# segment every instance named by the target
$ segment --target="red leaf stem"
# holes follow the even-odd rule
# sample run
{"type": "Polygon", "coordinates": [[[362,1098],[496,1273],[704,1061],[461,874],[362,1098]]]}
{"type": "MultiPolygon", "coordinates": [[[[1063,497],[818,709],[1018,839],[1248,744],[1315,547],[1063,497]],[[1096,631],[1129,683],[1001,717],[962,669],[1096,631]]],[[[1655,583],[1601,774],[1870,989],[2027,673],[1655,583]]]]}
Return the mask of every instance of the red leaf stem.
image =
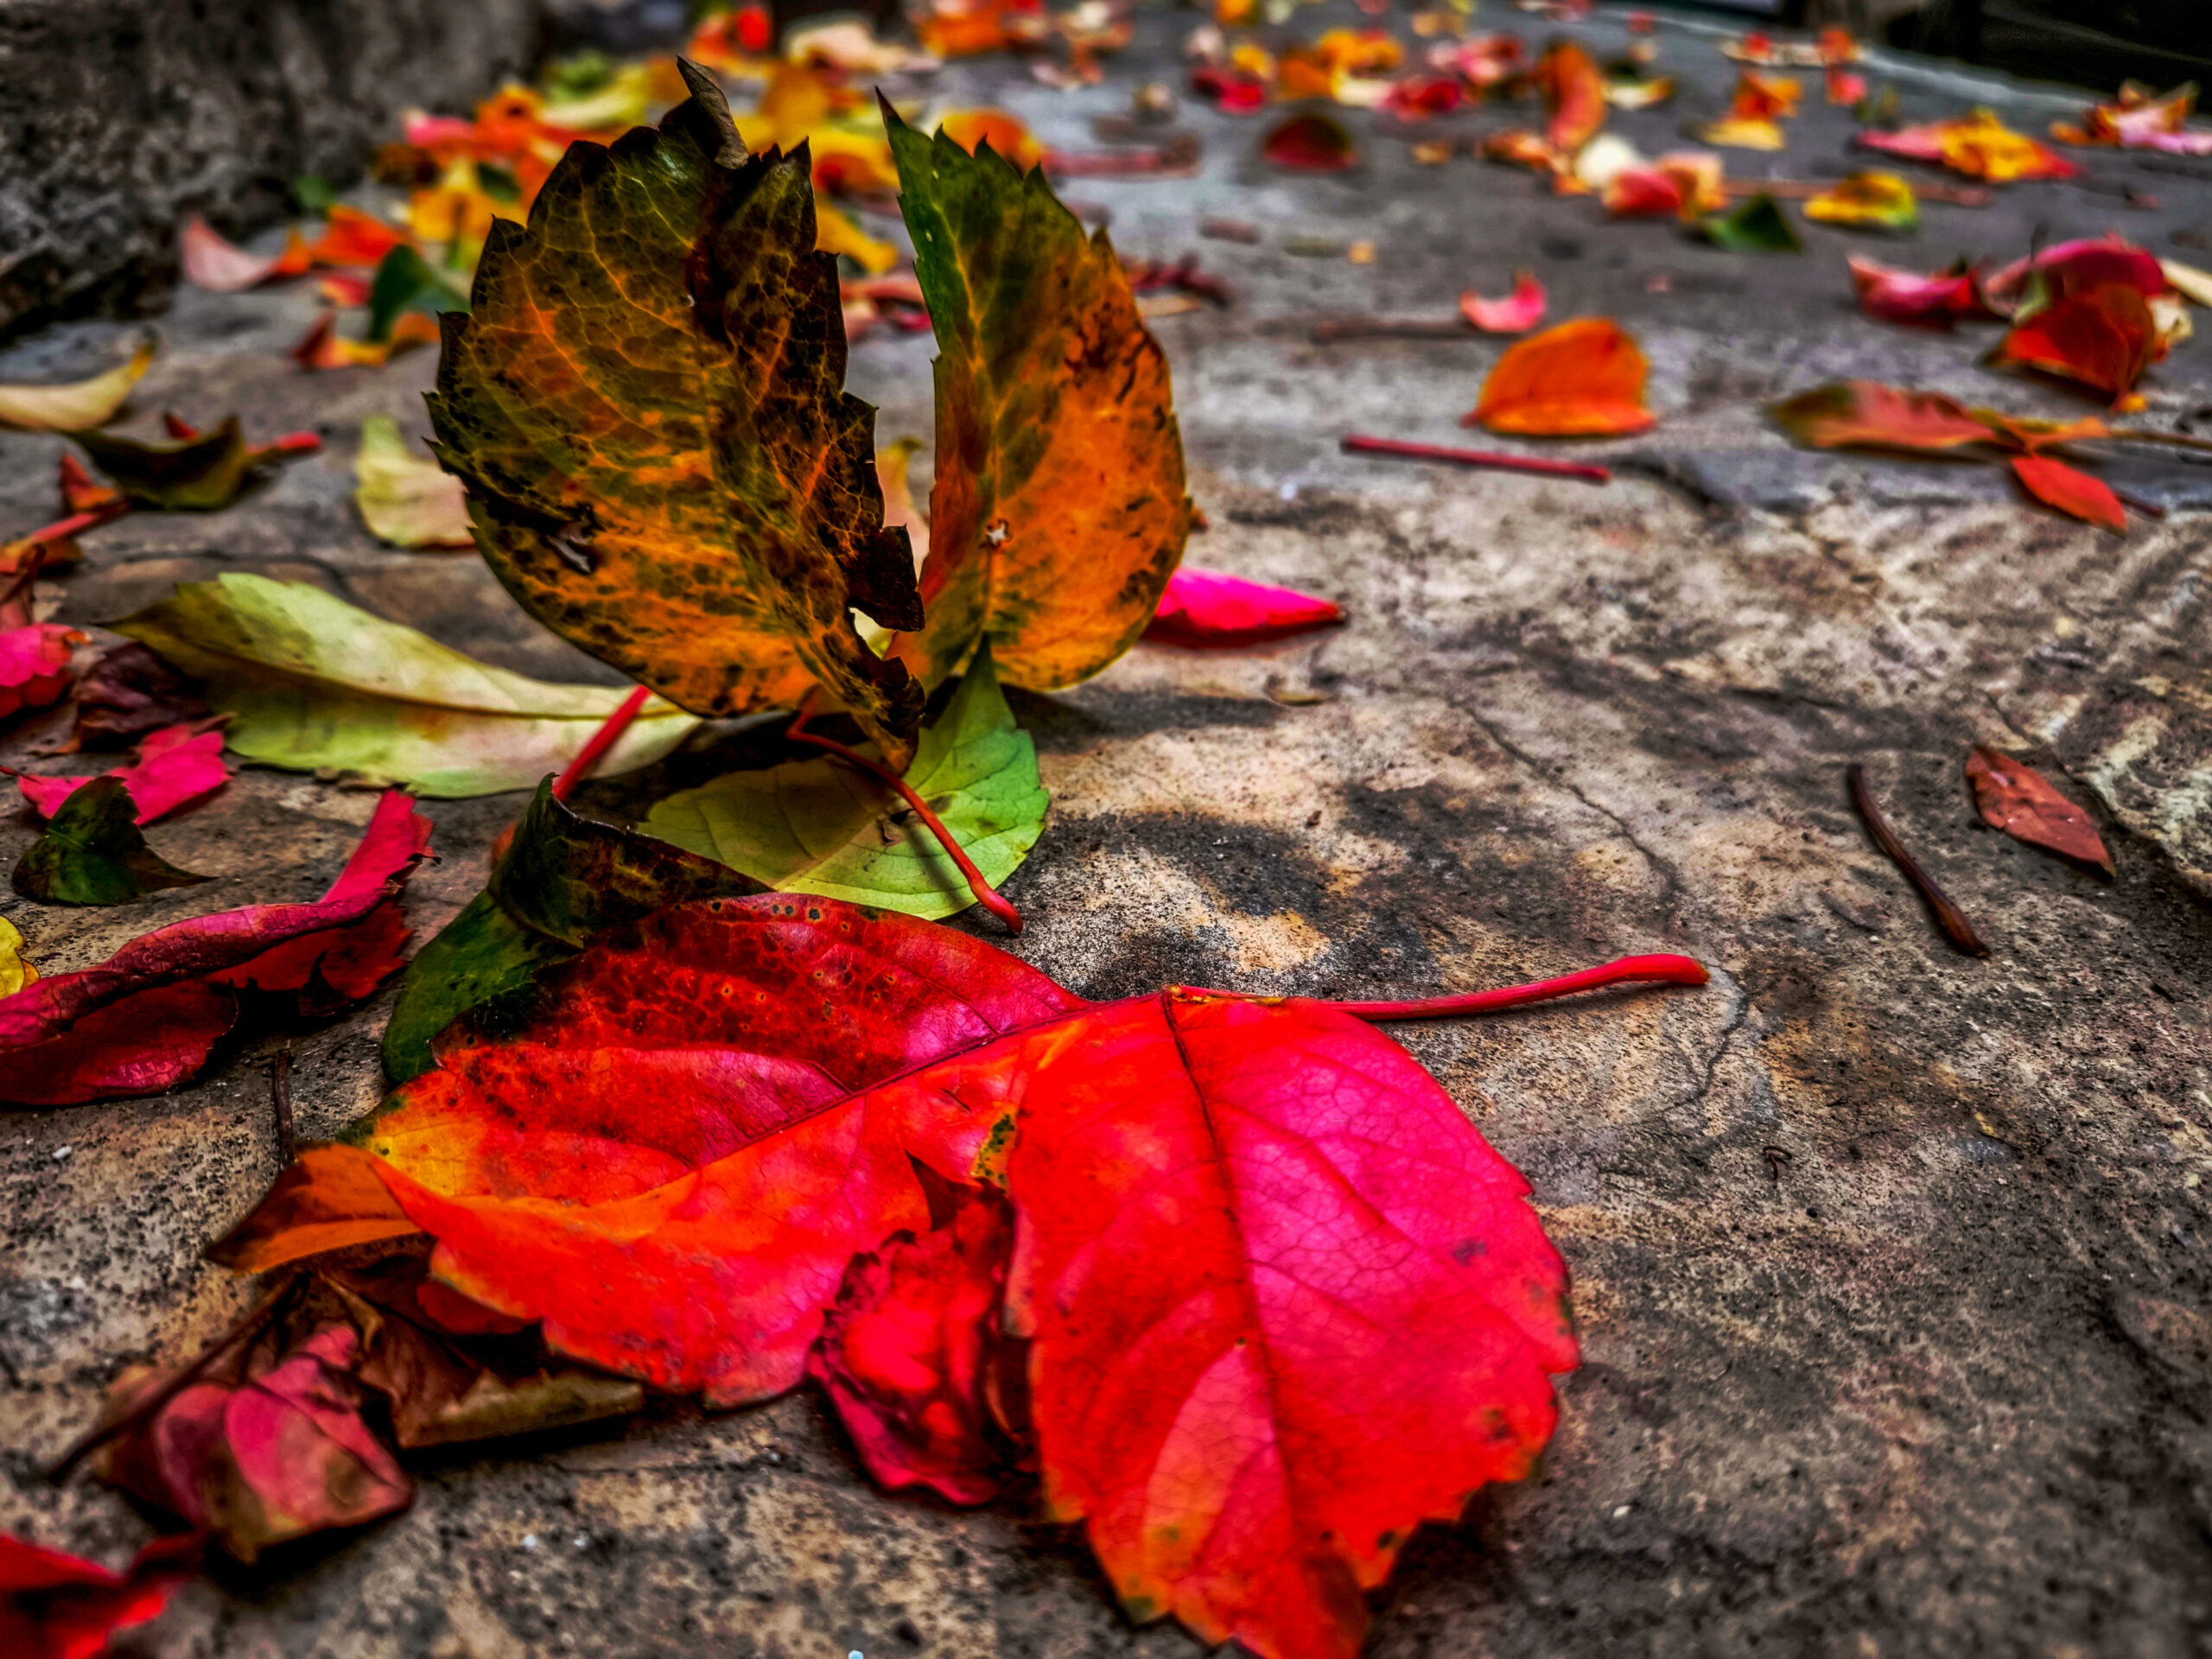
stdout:
{"type": "Polygon", "coordinates": [[[565,802],[577,784],[583,780],[632,722],[652,693],[646,686],[639,685],[614,709],[552,784],[551,791],[554,800],[565,802]]]}
{"type": "Polygon", "coordinates": [[[1383,454],[1414,459],[1438,461],[1492,469],[1582,480],[1599,484],[1610,483],[1611,469],[1599,465],[1349,434],[1341,440],[1341,447],[1345,452],[1383,454]]]}
{"type": "MultiPolygon", "coordinates": [[[[1695,960],[1679,954],[1635,955],[1554,978],[1512,986],[1405,1001],[1357,1001],[1314,999],[1326,1007],[1368,1021],[1446,1017],[1488,1012],[1558,998],[1618,983],[1658,982],[1698,985],[1709,982],[1709,971],[1695,960]]],[[[1207,992],[1214,995],[1243,995],[1239,993],[1207,992]]]]}

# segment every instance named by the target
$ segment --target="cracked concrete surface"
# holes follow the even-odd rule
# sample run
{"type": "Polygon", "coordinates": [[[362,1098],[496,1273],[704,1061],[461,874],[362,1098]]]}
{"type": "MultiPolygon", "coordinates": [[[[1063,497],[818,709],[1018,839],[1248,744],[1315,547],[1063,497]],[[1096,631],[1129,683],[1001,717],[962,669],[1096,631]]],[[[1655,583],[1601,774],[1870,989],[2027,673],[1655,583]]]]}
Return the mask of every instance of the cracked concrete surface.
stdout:
{"type": "MultiPolygon", "coordinates": [[[[2023,505],[1998,472],[1799,454],[1761,426],[1760,402],[1848,372],[1937,386],[2029,413],[2079,410],[2063,393],[1976,368],[1983,340],[1888,331],[1850,310],[1837,233],[1809,229],[1802,259],[1727,257],[1465,160],[1430,171],[1377,136],[1363,176],[1310,182],[1262,173],[1254,126],[1186,111],[1209,155],[1197,181],[1079,183],[1131,254],[1200,252],[1237,288],[1236,308],[1163,320],[1198,499],[1212,518],[1192,559],[1340,597],[1345,629],[1252,653],[1137,652],[1088,687],[1014,699],[1055,798],[1052,828],[1010,889],[1032,920],[1020,954],[1096,996],[1180,982],[1361,997],[1472,988],[1662,948],[1700,956],[1713,982],[1396,1033],[1522,1169],[1571,1268],[1586,1357],[1539,1477],[1480,1496],[1460,1527],[1425,1529],[1376,1603],[1377,1656],[1806,1653],[2203,1656],[2212,1649],[2212,1072],[2207,470],[2172,458],[2132,461],[2131,484],[2174,509],[2119,537],[2023,505]],[[1349,459],[1333,443],[1349,428],[1449,441],[1495,342],[1306,343],[1300,320],[1339,312],[1445,315],[1462,286],[1497,292],[1526,263],[1552,286],[1554,316],[1609,312],[1645,340],[1660,418],[1608,488],[1349,459]],[[1960,773],[1970,742],[2016,747],[2093,805],[2120,866],[2110,886],[1982,827],[1960,773]],[[1993,944],[1985,962],[1955,954],[1850,810],[1843,769],[1863,761],[1893,823],[1993,944]],[[1372,267],[1284,254],[1294,233],[1373,238],[1372,267]],[[1209,213],[1261,223],[1256,248],[1196,240],[1209,213]]],[[[1127,1626],[1079,1541],[1007,1504],[969,1513],[873,1491],[810,1395],[719,1418],[668,1402],[633,1422],[434,1459],[406,1516],[195,1586],[122,1650],[147,1656],[626,1655],[1182,1656],[1198,1649],[1175,1628],[1127,1626]]],[[[87,1421],[118,1364],[191,1352],[241,1294],[194,1257],[275,1173],[263,1046],[165,1097],[0,1117],[10,1249],[0,1275],[0,1523],[113,1560],[146,1529],[111,1493],[43,1486],[35,1468],[87,1421]]],[[[88,539],[89,566],[56,590],[69,620],[115,616],[181,580],[242,568],[317,582],[493,660],[554,677],[607,677],[523,618],[474,560],[377,549],[345,499],[359,417],[390,411],[418,431],[429,364],[308,378],[283,359],[311,297],[181,296],[141,409],[242,410],[257,432],[321,422],[332,448],[226,515],[128,519],[88,539]]],[[[79,967],[171,916],[320,889],[368,810],[365,795],[253,770],[154,838],[166,856],[224,879],[114,912],[57,912],[0,895],[42,966],[79,967]]],[[[2157,172],[2155,213],[2120,206],[2135,161],[2092,156],[2088,185],[2015,187],[1986,211],[1933,207],[1900,264],[2117,227],[2184,259],[2212,225],[2212,173],[2157,172]]],[[[385,997],[293,1043],[302,1133],[332,1134],[372,1104],[385,997]]],[[[1180,19],[1160,18],[1104,88],[1064,97],[997,63],[962,67],[959,99],[1004,102],[1070,148],[1141,73],[1163,73],[1180,19]]],[[[466,901],[517,798],[431,804],[443,861],[416,877],[409,908],[427,931],[466,901]]],[[[928,425],[927,343],[880,334],[855,348],[854,378],[892,435],[928,425]]],[[[1704,35],[1665,29],[1666,64],[1690,83],[1674,110],[1618,121],[1650,149],[1719,105],[1730,73],[1704,35]]],[[[0,439],[0,512],[26,526],[48,516],[54,442],[0,439]]],[[[611,816],[753,749],[728,734],[586,798],[611,816]]],[[[2212,401],[2202,340],[2155,371],[2146,423],[2173,424],[2212,401]]],[[[1730,160],[1796,176],[1841,171],[1843,123],[1815,108],[1782,157],[1730,160]]],[[[22,346],[0,368],[66,364],[99,344],[84,327],[22,346]]],[[[2064,105],[1993,87],[2019,124],[2064,105]]],[[[1955,107],[1916,81],[1909,113],[1955,107]]]]}

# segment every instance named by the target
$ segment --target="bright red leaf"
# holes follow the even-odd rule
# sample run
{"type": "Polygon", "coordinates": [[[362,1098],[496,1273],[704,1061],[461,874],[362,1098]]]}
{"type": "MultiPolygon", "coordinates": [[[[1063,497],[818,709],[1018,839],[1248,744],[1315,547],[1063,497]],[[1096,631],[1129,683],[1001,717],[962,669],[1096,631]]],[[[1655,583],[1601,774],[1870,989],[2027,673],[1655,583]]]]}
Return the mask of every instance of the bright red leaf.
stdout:
{"type": "Polygon", "coordinates": [[[2113,860],[2088,814],[2058,792],[2042,774],[2012,755],[1979,745],[1970,750],[1965,768],[1981,816],[1989,825],[2024,842],[2102,870],[2108,878],[2116,874],[2113,860]]]}
{"type": "MultiPolygon", "coordinates": [[[[1094,1005],[979,939],[899,916],[778,894],[666,908],[540,976],[531,1014],[492,1038],[460,1025],[439,1040],[439,1067],[399,1090],[352,1146],[310,1153],[212,1255],[256,1270],[415,1229],[432,1236],[435,1278],[501,1315],[538,1321],[550,1351],[720,1405],[766,1397],[798,1381],[855,1255],[926,1219],[917,1163],[954,1182],[1004,1177],[1018,1217],[1007,1331],[1035,1337],[1030,1376],[1057,1395],[1038,1444],[1057,1514],[1090,1516],[1102,1554],[1142,1618],[1172,1610],[1205,1635],[1235,1634],[1267,1659],[1349,1658],[1364,1618],[1359,1599],[1420,1520],[1452,1515],[1478,1484],[1522,1473],[1552,1422],[1548,1375],[1573,1364],[1560,1264],[1522,1200],[1528,1188],[1407,1053],[1361,1021],[1475,1011],[1630,979],[1701,982],[1704,970],[1682,957],[1637,957],[1544,985],[1412,1003],[1348,1005],[1182,990],[1094,1005]]],[[[881,1343],[825,1363],[866,1383],[899,1471],[932,1479],[959,1463],[931,1403],[969,1412],[974,1402],[945,1323],[974,1281],[949,1262],[931,1291],[904,1256],[856,1293],[855,1313],[895,1305],[881,1343]]]]}
{"type": "Polygon", "coordinates": [[[2081,470],[2045,456],[2028,454],[2013,457],[2010,465],[2021,485],[2039,501],[2086,522],[2123,534],[2127,527],[2123,505],[2107,484],[2081,470]]]}
{"type": "Polygon", "coordinates": [[[368,213],[340,204],[333,206],[327,214],[324,232],[308,249],[314,264],[324,265],[374,267],[393,249],[410,241],[405,232],[368,213]]]}
{"type": "Polygon", "coordinates": [[[88,1560],[0,1534],[0,1651],[13,1659],[92,1659],[105,1652],[114,1632],[144,1624],[160,1614],[176,1585],[189,1576],[200,1551],[197,1541],[188,1537],[159,1539],[143,1548],[125,1572],[118,1573],[88,1560]]]}
{"type": "Polygon", "coordinates": [[[1343,171],[1357,164],[1357,147],[1347,129],[1332,117],[1317,111],[1292,116],[1268,130],[1262,142],[1262,154],[1268,161],[1278,166],[1301,171],[1343,171]]]}
{"type": "MultiPolygon", "coordinates": [[[[105,774],[120,779],[130,794],[139,824],[150,823],[221,787],[229,779],[230,771],[222,760],[223,734],[193,722],[149,733],[141,741],[135,761],[105,774]]],[[[94,779],[90,776],[42,777],[19,774],[18,785],[27,802],[39,815],[50,817],[73,793],[94,779]]]]}
{"type": "Polygon", "coordinates": [[[1956,321],[1993,317],[1974,270],[1961,267],[1926,275],[1897,269],[1853,254],[1847,261],[1859,308],[1868,315],[1888,321],[1949,328],[1956,321]]]}
{"type": "MultiPolygon", "coordinates": [[[[251,1562],[264,1548],[329,1528],[361,1523],[406,1506],[412,1486],[388,1449],[361,1421],[360,1334],[345,1323],[326,1324],[289,1351],[274,1353],[257,1344],[248,1347],[233,1375],[213,1370],[176,1391],[106,1449],[101,1470],[105,1478],[181,1517],[192,1530],[210,1532],[240,1560],[251,1562]]],[[[119,1386],[111,1409],[128,1414],[137,1390],[159,1389],[162,1380],[150,1371],[119,1386]]]]}
{"type": "Polygon", "coordinates": [[[1147,640],[1192,648],[1224,648],[1265,643],[1343,622],[1343,611],[1329,600],[1184,564],[1171,577],[1154,617],[1144,632],[1147,640]]]}
{"type": "Polygon", "coordinates": [[[2133,286],[2108,283],[2065,296],[2008,332],[1992,360],[2018,365],[2070,379],[2120,401],[2128,397],[2152,359],[2159,334],[2145,299],[2133,286]]]}
{"type": "Polygon", "coordinates": [[[431,826],[404,793],[385,795],[358,848],[325,897],[313,903],[255,906],[171,924],[137,938],[98,968],[43,978],[0,1002],[0,1100],[24,1105],[56,1105],[158,1092],[194,1074],[238,1020],[240,991],[296,993],[310,1011],[327,1011],[366,995],[402,964],[410,931],[397,908],[397,893],[428,846],[431,826]]]}
{"type": "Polygon", "coordinates": [[[1541,320],[1548,303],[1546,290],[1533,272],[1524,270],[1516,272],[1514,291],[1509,297],[1496,301],[1484,300],[1472,289],[1463,292],[1459,303],[1463,316],[1475,327],[1487,333],[1514,334],[1524,333],[1541,320]]]}
{"type": "Polygon", "coordinates": [[[954,1503],[979,1503],[996,1496],[1022,1458],[1027,1433],[1026,1346],[1005,1337],[999,1316],[1014,1233],[1013,1209],[995,1188],[949,1185],[918,1166],[936,1224],[919,1238],[904,1230],[852,1261],[810,1362],[810,1372],[829,1395],[871,1476],[889,1489],[925,1484],[954,1503]]]}

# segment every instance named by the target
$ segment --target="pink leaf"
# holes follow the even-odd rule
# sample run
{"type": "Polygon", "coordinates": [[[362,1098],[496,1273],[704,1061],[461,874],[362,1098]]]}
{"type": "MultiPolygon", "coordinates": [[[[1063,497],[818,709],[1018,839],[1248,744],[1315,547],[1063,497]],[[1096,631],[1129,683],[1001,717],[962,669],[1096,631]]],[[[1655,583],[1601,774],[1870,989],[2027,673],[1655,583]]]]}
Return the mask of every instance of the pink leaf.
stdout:
{"type": "Polygon", "coordinates": [[[1924,275],[1888,266],[1853,254],[1847,260],[1859,307],[1869,315],[1895,322],[1948,327],[1960,319],[1986,318],[1994,315],[1984,301],[1974,270],[1955,270],[1924,275]]]}
{"type": "MultiPolygon", "coordinates": [[[[131,795],[139,824],[150,823],[226,784],[231,772],[221,758],[223,734],[200,722],[176,725],[149,734],[140,745],[134,762],[104,774],[119,779],[131,795]]],[[[50,818],[75,791],[95,780],[92,776],[35,777],[27,775],[17,778],[24,798],[36,813],[50,818]]]]}
{"type": "Polygon", "coordinates": [[[1173,574],[1144,636],[1147,640],[1191,648],[1224,648],[1265,643],[1342,622],[1344,615],[1335,603],[1321,598],[1185,565],[1173,574]]]}
{"type": "Polygon", "coordinates": [[[0,630],[0,717],[27,709],[47,706],[57,700],[68,683],[68,667],[74,646],[86,637],[74,629],[52,623],[38,623],[0,630]]]}
{"type": "Polygon", "coordinates": [[[226,240],[196,213],[186,221],[181,235],[180,259],[185,277],[197,287],[213,292],[236,292],[250,289],[270,278],[300,275],[310,264],[306,246],[296,232],[289,234],[286,249],[277,255],[254,255],[226,240]]]}
{"type": "Polygon", "coordinates": [[[1513,294],[1508,298],[1497,301],[1484,300],[1471,289],[1462,294],[1459,305],[1463,315],[1474,327],[1489,333],[1519,334],[1534,327],[1544,315],[1548,301],[1544,288],[1532,272],[1524,270],[1517,272],[1513,294]]]}

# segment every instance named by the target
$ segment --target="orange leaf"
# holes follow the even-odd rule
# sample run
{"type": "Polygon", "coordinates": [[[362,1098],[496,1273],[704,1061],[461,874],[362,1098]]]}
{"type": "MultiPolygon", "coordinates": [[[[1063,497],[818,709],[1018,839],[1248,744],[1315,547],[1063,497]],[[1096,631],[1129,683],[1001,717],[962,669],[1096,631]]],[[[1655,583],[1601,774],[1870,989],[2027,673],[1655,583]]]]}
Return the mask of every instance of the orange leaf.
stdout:
{"type": "Polygon", "coordinates": [[[2063,462],[2033,454],[2013,457],[2011,465],[2021,485],[2039,501],[2086,522],[2124,534],[2126,527],[2124,508],[2111,489],[2099,480],[2063,462]]]}
{"type": "Polygon", "coordinates": [[[1554,149],[1573,155],[1602,129],[1607,115],[1604,76],[1584,48],[1568,41],[1551,45],[1537,65],[1536,78],[1548,112],[1547,138],[1554,149]]]}
{"type": "Polygon", "coordinates": [[[1993,437],[1991,427],[1954,399],[1942,394],[1910,391],[1868,381],[1848,381],[1816,388],[1773,405],[1769,412],[1797,443],[1815,448],[1870,448],[1937,454],[1993,437]]]}
{"type": "Polygon", "coordinates": [[[2148,306],[2138,289],[2109,283],[2062,299],[2010,331],[1992,360],[2018,365],[2065,378],[2120,400],[2131,392],[2151,359],[2159,334],[2148,306]]]}
{"type": "Polygon", "coordinates": [[[340,204],[328,209],[324,233],[307,250],[315,264],[342,266],[374,266],[394,248],[408,242],[407,234],[362,211],[340,204]]]}
{"type": "Polygon", "coordinates": [[[2114,861],[2087,813],[2059,793],[2041,773],[2012,756],[1979,745],[1969,751],[1965,771],[1974,792],[1977,807],[1986,823],[2019,840],[2102,870],[2108,878],[2115,874],[2114,861]]]}
{"type": "Polygon", "coordinates": [[[1462,425],[1479,424],[1493,431],[1541,435],[1624,435],[1649,429],[1654,419],[1643,404],[1649,365],[1633,339],[1609,318],[1582,318],[1557,326],[1509,348],[1489,374],[1476,409],[1462,419],[1462,425]]]}

